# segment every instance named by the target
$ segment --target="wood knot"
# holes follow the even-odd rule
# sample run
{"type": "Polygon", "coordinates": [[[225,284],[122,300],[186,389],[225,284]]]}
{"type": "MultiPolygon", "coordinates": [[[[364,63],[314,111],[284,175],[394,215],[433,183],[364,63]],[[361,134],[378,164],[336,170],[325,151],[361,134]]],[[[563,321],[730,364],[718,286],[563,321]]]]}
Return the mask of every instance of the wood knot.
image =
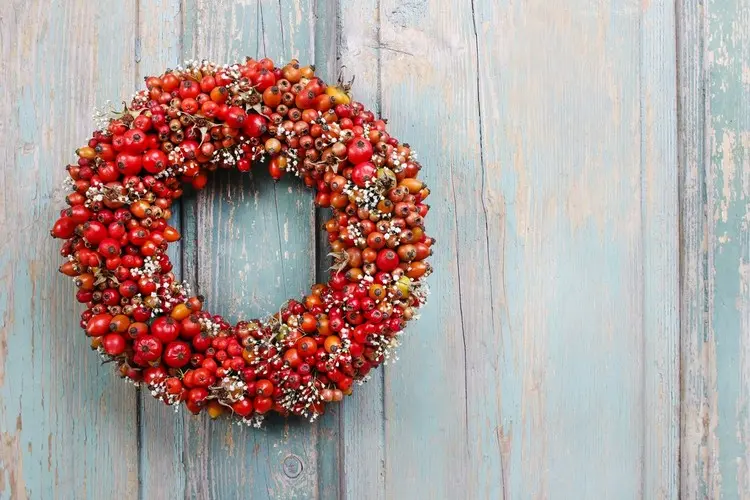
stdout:
{"type": "Polygon", "coordinates": [[[284,460],[282,465],[283,473],[288,477],[292,479],[298,477],[301,473],[303,469],[303,463],[297,456],[293,455],[288,455],[284,460]]]}

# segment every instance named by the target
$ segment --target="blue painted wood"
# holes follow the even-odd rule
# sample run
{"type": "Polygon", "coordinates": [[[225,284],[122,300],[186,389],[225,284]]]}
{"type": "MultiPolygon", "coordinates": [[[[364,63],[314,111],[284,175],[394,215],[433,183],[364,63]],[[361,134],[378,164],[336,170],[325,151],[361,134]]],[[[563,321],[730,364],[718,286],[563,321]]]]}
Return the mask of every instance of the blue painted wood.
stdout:
{"type": "MultiPolygon", "coordinates": [[[[141,390],[139,404],[140,419],[139,432],[139,498],[184,499],[186,479],[183,463],[184,443],[184,413],[175,411],[152,397],[147,390],[141,390]]],[[[136,88],[142,88],[144,78],[153,74],[160,74],[165,68],[177,67],[183,60],[182,17],[181,0],[156,0],[138,3],[138,36],[136,60],[136,88]]],[[[182,263],[183,241],[170,245],[169,254],[174,266],[173,272],[179,277],[183,276],[182,263]]],[[[181,229],[181,200],[172,209],[173,215],[169,223],[174,227],[181,229]]]]}
{"type": "MultiPolygon", "coordinates": [[[[331,407],[319,420],[313,432],[317,433],[318,440],[317,447],[318,458],[317,463],[317,498],[322,499],[351,498],[346,487],[342,487],[342,482],[349,474],[344,471],[344,446],[347,442],[344,432],[343,407],[331,407]]],[[[315,61],[316,73],[329,82],[336,80],[340,67],[340,61],[337,55],[341,32],[340,13],[337,2],[315,2],[316,19],[314,37],[315,61]]],[[[324,282],[329,276],[330,259],[325,257],[329,252],[328,240],[324,225],[331,214],[331,210],[316,210],[315,221],[317,232],[315,242],[316,282],[324,282]]]]}
{"type": "MultiPolygon", "coordinates": [[[[184,201],[188,213],[186,237],[197,242],[187,260],[197,265],[196,281],[198,291],[208,297],[207,308],[236,321],[273,313],[287,298],[299,296],[310,288],[315,279],[314,216],[311,193],[292,178],[273,183],[263,165],[256,165],[251,176],[217,171],[205,193],[184,201]]],[[[185,450],[186,457],[187,495],[203,498],[223,498],[264,496],[308,498],[318,491],[317,466],[317,442],[328,439],[306,422],[272,420],[261,430],[238,427],[225,419],[211,422],[207,417],[185,417],[188,438],[185,450]]],[[[189,19],[184,26],[191,44],[186,51],[196,57],[225,61],[240,60],[246,56],[258,58],[268,56],[280,62],[295,57],[311,63],[315,60],[313,3],[303,2],[291,4],[272,1],[218,2],[195,1],[187,12],[189,19]]]]}
{"type": "MultiPolygon", "coordinates": [[[[481,183],[485,210],[498,214],[489,225],[487,242],[498,255],[486,270],[500,286],[495,323],[501,326],[497,374],[473,361],[471,378],[486,373],[479,388],[499,380],[496,402],[477,394],[467,405],[478,404],[477,423],[488,444],[492,425],[496,425],[498,454],[502,459],[504,494],[513,497],[676,498],[677,356],[677,218],[674,87],[674,48],[660,35],[671,25],[670,2],[601,4],[571,1],[543,8],[539,1],[520,9],[511,2],[485,3],[478,10],[479,84],[485,175],[481,183]]],[[[484,473],[477,485],[493,484],[493,468],[477,458],[484,473]]],[[[480,336],[486,328],[478,324],[471,334],[480,336]]]]}
{"type": "Polygon", "coordinates": [[[643,344],[641,348],[643,377],[642,418],[644,434],[640,491],[646,498],[679,498],[680,383],[679,379],[680,325],[679,237],[679,174],[677,136],[677,89],[676,44],[672,33],[676,33],[676,1],[659,1],[642,4],[640,71],[641,219],[643,296],[642,301],[642,332],[643,344]]]}
{"type": "Polygon", "coordinates": [[[674,153],[674,88],[655,53],[660,26],[669,26],[668,5],[654,13],[635,3],[613,5],[584,2],[476,2],[473,11],[458,2],[404,4],[385,1],[381,10],[381,32],[384,110],[396,135],[410,134],[409,142],[422,152],[436,200],[437,237],[448,257],[436,256],[436,309],[429,310],[403,348],[403,364],[386,371],[386,489],[389,497],[420,489],[429,496],[603,498],[676,496],[676,416],[677,233],[674,153]],[[647,177],[659,160],[663,173],[647,177]],[[428,454],[434,445],[448,453],[428,454]],[[665,199],[653,203],[654,190],[665,199]]]}
{"type": "Polygon", "coordinates": [[[683,302],[682,371],[685,398],[682,407],[682,493],[685,498],[747,498],[750,494],[750,415],[748,408],[750,369],[749,357],[750,292],[748,268],[750,245],[748,238],[748,175],[750,164],[750,1],[709,2],[685,2],[680,12],[680,33],[684,33],[680,46],[684,63],[680,71],[681,105],[681,138],[683,199],[685,206],[683,228],[683,302]]]}
{"type": "Polygon", "coordinates": [[[681,383],[682,387],[681,426],[681,465],[680,476],[681,492],[686,499],[695,500],[707,498],[709,481],[709,465],[716,453],[713,444],[709,447],[709,396],[712,392],[709,359],[713,367],[715,360],[715,342],[708,332],[707,312],[709,307],[708,284],[708,248],[705,243],[708,227],[705,181],[708,164],[704,161],[706,113],[703,40],[704,30],[704,12],[698,8],[698,2],[683,2],[679,9],[679,90],[679,120],[680,188],[682,194],[681,241],[682,252],[681,265],[681,383]]]}
{"type": "MultiPolygon", "coordinates": [[[[342,427],[343,455],[341,459],[344,465],[355,464],[357,466],[347,466],[343,486],[349,498],[385,499],[385,456],[384,368],[371,373],[371,379],[364,385],[356,388],[351,398],[347,398],[342,407],[342,427]]],[[[355,2],[341,2],[339,15],[341,27],[339,46],[341,73],[344,79],[355,78],[352,96],[379,115],[381,110],[380,20],[378,0],[368,0],[355,2]]]]}
{"type": "MultiPolygon", "coordinates": [[[[747,168],[750,163],[750,3],[746,0],[592,2],[585,0],[544,1],[368,0],[362,2],[161,0],[134,2],[12,2],[0,13],[0,92],[13,98],[0,101],[2,173],[0,177],[0,278],[10,293],[0,293],[0,498],[634,498],[743,498],[750,495],[749,417],[747,168]],[[409,327],[399,362],[375,373],[374,380],[313,426],[278,420],[259,432],[172,411],[116,380],[88,349],[75,321],[72,285],[57,275],[56,244],[34,228],[47,227],[61,205],[61,165],[89,130],[88,108],[130,93],[146,74],[196,56],[228,61],[247,55],[313,61],[330,82],[343,72],[357,77],[353,94],[390,118],[391,131],[419,151],[433,195],[429,228],[438,240],[431,300],[419,322],[409,327]],[[300,475],[283,472],[286,459],[303,463],[300,475]]],[[[316,237],[310,193],[291,180],[274,185],[261,168],[248,175],[218,173],[204,193],[189,196],[173,218],[185,235],[176,271],[209,297],[208,307],[235,320],[267,312],[325,276],[325,242],[316,237]]]]}
{"type": "Polygon", "coordinates": [[[116,379],[110,365],[101,366],[99,357],[89,349],[89,340],[81,333],[76,316],[81,310],[72,283],[56,271],[61,262],[58,242],[50,240],[47,230],[63,206],[65,192],[61,187],[67,161],[74,161],[74,150],[91,131],[90,110],[113,96],[128,95],[133,87],[136,14],[133,3],[98,4],[92,1],[4,2],[0,19],[0,55],[2,101],[0,111],[2,174],[0,178],[0,345],[0,499],[91,498],[138,498],[136,396],[133,387],[116,379]],[[106,26],[119,25],[116,38],[106,26]]]}
{"type": "MultiPolygon", "coordinates": [[[[482,411],[472,403],[486,400],[490,405],[502,395],[496,391],[499,373],[495,372],[489,386],[480,389],[500,354],[499,325],[492,326],[488,257],[484,227],[485,215],[481,207],[480,181],[484,173],[481,165],[475,38],[471,9],[463,2],[450,0],[436,4],[380,0],[381,113],[389,120],[389,132],[414,147],[424,167],[421,176],[433,192],[426,202],[432,205],[426,228],[439,242],[430,261],[437,271],[429,278],[432,292],[418,322],[407,329],[400,352],[400,361],[385,369],[385,498],[404,498],[411,492],[417,492],[425,498],[499,498],[502,492],[496,434],[489,440],[477,432],[475,421],[497,423],[496,414],[482,411]],[[489,481],[480,486],[476,476],[483,473],[482,463],[493,471],[489,481]]],[[[493,218],[494,226],[502,220],[493,218]]]]}

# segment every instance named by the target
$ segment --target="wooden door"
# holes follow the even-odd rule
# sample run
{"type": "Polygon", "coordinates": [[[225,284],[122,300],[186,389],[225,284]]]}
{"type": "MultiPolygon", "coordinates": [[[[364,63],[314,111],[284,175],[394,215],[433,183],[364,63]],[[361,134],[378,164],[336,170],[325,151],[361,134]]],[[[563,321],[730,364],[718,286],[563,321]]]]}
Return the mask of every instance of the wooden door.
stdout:
{"type": "MultiPolygon", "coordinates": [[[[746,0],[360,0],[356,2],[325,0],[7,0],[0,9],[0,169],[0,499],[151,498],[492,499],[509,498],[750,498],[750,211],[750,2],[746,0]],[[256,431],[171,410],[115,378],[91,351],[77,324],[73,286],[55,272],[61,261],[47,231],[62,203],[63,167],[91,127],[90,108],[128,96],[148,74],[193,58],[232,61],[247,56],[313,61],[327,79],[356,75],[354,95],[389,120],[390,130],[418,150],[433,194],[429,229],[437,238],[431,299],[420,320],[410,327],[399,358],[316,424],[276,421],[256,431]]],[[[323,217],[313,211],[311,193],[290,180],[274,184],[265,173],[218,173],[203,193],[184,199],[177,217],[186,239],[174,252],[180,274],[208,297],[211,309],[236,320],[272,311],[283,299],[300,294],[324,273],[326,248],[316,230],[323,217]]]]}

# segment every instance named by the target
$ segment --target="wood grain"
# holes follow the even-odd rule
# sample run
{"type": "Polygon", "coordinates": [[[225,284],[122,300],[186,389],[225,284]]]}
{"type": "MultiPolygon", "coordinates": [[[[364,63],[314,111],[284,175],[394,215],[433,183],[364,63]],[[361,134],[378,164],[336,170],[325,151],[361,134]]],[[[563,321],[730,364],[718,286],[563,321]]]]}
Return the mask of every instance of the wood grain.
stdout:
{"type": "Polygon", "coordinates": [[[676,1],[642,3],[640,71],[641,199],[641,236],[643,240],[642,275],[643,282],[642,311],[643,416],[644,436],[642,458],[641,493],[648,498],[679,498],[680,375],[679,366],[680,341],[679,220],[679,173],[677,139],[676,43],[674,37],[676,30],[676,1]]]}
{"type": "Polygon", "coordinates": [[[0,498],[24,499],[51,498],[138,498],[136,396],[133,387],[116,379],[110,365],[102,365],[78,326],[77,314],[82,308],[76,301],[74,286],[56,271],[61,262],[59,242],[49,239],[48,229],[63,206],[64,191],[61,187],[66,162],[75,160],[73,152],[91,130],[90,109],[108,99],[128,95],[133,89],[136,13],[133,3],[98,4],[92,1],[58,2],[4,2],[0,16],[1,88],[0,122],[3,174],[0,178],[0,280],[3,284],[0,301],[0,498]],[[119,26],[116,38],[106,26],[119,26]]]}
{"type": "Polygon", "coordinates": [[[682,387],[681,410],[681,493],[689,500],[706,498],[708,492],[710,463],[708,443],[709,405],[709,393],[713,391],[709,366],[715,366],[714,340],[708,336],[707,320],[708,296],[708,256],[707,241],[709,224],[706,203],[707,194],[705,189],[706,165],[704,152],[706,113],[703,34],[704,30],[704,12],[697,1],[683,1],[678,4],[679,38],[679,134],[681,210],[681,383],[682,387]]]}
{"type": "MultiPolygon", "coordinates": [[[[183,434],[185,413],[182,408],[178,412],[152,397],[148,390],[142,389],[139,396],[139,498],[177,499],[184,497],[186,480],[183,462],[184,446],[183,434]]],[[[153,74],[160,74],[166,68],[173,68],[183,62],[182,17],[181,0],[158,0],[138,3],[138,35],[136,43],[136,88],[142,88],[144,78],[153,74]]],[[[182,241],[170,245],[169,254],[174,266],[173,272],[180,277],[182,273],[182,241]]],[[[173,209],[174,215],[169,224],[181,230],[181,201],[173,209]]]]}
{"type": "MultiPolygon", "coordinates": [[[[3,174],[0,178],[0,312],[0,499],[73,498],[405,498],[750,498],[750,234],[750,0],[561,0],[362,0],[229,0],[7,1],[0,14],[0,152],[3,174]],[[398,362],[374,373],[371,381],[314,425],[277,419],[258,431],[173,411],[117,380],[89,349],[76,321],[73,286],[55,271],[61,261],[45,230],[63,205],[62,166],[91,129],[89,110],[108,99],[126,98],[146,75],[194,57],[231,62],[246,56],[313,61],[327,81],[355,75],[354,96],[388,118],[390,131],[419,151],[433,206],[427,228],[438,240],[430,300],[419,321],[409,327],[398,362]]],[[[208,298],[208,308],[235,321],[268,313],[326,276],[326,244],[316,229],[327,215],[313,211],[311,193],[292,179],[274,184],[260,164],[249,174],[218,172],[203,193],[188,193],[171,223],[181,227],[185,241],[171,249],[178,273],[208,298]]]]}
{"type": "MultiPolygon", "coordinates": [[[[436,230],[442,244],[460,267],[446,284],[437,279],[440,309],[418,325],[443,334],[438,340],[411,341],[404,347],[405,373],[385,385],[400,418],[386,424],[386,488],[390,494],[427,487],[451,494],[468,487],[469,497],[527,496],[604,498],[675,494],[676,441],[669,432],[677,422],[673,401],[676,394],[676,218],[648,200],[652,189],[668,191],[676,202],[674,184],[662,185],[677,166],[670,158],[670,118],[674,124],[674,99],[658,93],[651,101],[644,88],[668,81],[668,72],[646,82],[645,72],[656,72],[660,62],[649,59],[656,39],[642,28],[645,14],[640,3],[622,3],[616,7],[580,1],[551,6],[548,2],[476,3],[473,13],[449,2],[400,4],[385,2],[381,22],[383,50],[383,109],[400,111],[391,122],[395,134],[407,129],[418,137],[442,139],[428,151],[426,163],[451,174],[451,183],[434,183],[436,199],[449,201],[434,209],[448,222],[436,230]],[[451,459],[426,455],[409,433],[427,419],[436,427],[420,426],[418,443],[439,441],[451,459]],[[659,291],[643,273],[658,261],[665,293],[655,305],[643,299],[659,291]],[[655,157],[665,161],[663,178],[643,179],[655,157]],[[663,345],[647,343],[646,337],[665,333],[655,326],[662,323],[667,331],[663,345]],[[673,236],[665,244],[647,232],[653,226],[673,236]],[[424,352],[444,362],[423,372],[424,352]],[[645,367],[645,356],[665,358],[663,366],[645,367]],[[647,137],[649,120],[657,120],[661,129],[647,137]],[[388,472],[409,470],[391,483],[388,472]],[[413,71],[420,73],[418,83],[403,77],[413,71]],[[451,484],[434,482],[449,471],[451,484]],[[651,430],[653,412],[658,414],[659,429],[651,430]],[[648,118],[646,102],[658,111],[648,118]],[[663,443],[646,445],[657,434],[663,443]],[[655,402],[664,393],[664,410],[655,402]],[[402,408],[406,400],[420,409],[402,408]]],[[[669,21],[651,12],[652,22],[669,21]]]]}
{"type": "MultiPolygon", "coordinates": [[[[484,221],[477,181],[483,174],[480,151],[474,36],[472,12],[464,2],[403,2],[384,0],[380,3],[380,47],[383,115],[389,119],[389,133],[411,144],[424,166],[423,177],[432,191],[428,201],[432,207],[426,228],[439,242],[431,261],[437,272],[429,278],[432,293],[419,321],[407,330],[397,364],[385,368],[385,498],[406,498],[410,492],[418,492],[424,498],[481,498],[490,492],[473,489],[480,456],[486,458],[488,468],[497,465],[496,440],[484,441],[473,426],[471,391],[485,380],[480,375],[487,367],[476,364],[483,356],[470,357],[470,352],[481,350],[490,358],[498,355],[498,332],[490,322],[488,274],[481,264],[487,262],[484,234],[474,234],[475,225],[484,221]]],[[[495,420],[492,414],[476,416],[484,421],[495,420]]],[[[499,396],[490,385],[484,393],[499,396]]],[[[495,482],[494,492],[501,491],[495,482]]]]}
{"type": "MultiPolygon", "coordinates": [[[[256,165],[250,176],[232,172],[217,172],[203,193],[184,202],[194,224],[185,229],[186,238],[197,242],[194,255],[185,260],[196,264],[197,291],[208,297],[207,308],[234,321],[272,314],[287,298],[298,296],[308,290],[315,278],[314,217],[311,192],[289,178],[273,184],[264,165],[256,165]]],[[[186,470],[188,481],[187,495],[202,498],[252,497],[309,498],[317,492],[317,435],[306,422],[272,420],[261,430],[238,427],[225,419],[212,422],[204,416],[187,419],[186,470]]],[[[267,56],[279,61],[297,57],[312,63],[314,56],[314,13],[310,2],[279,3],[275,1],[213,2],[195,1],[188,11],[190,18],[184,28],[190,40],[189,54],[218,61],[236,61],[248,56],[259,58],[267,56]]]]}
{"type": "MultiPolygon", "coordinates": [[[[376,500],[385,498],[385,453],[384,376],[385,368],[372,372],[370,381],[362,386],[357,386],[353,396],[342,405],[342,436],[343,451],[342,462],[346,467],[343,487],[348,498],[366,498],[376,500]]],[[[380,13],[378,0],[369,0],[354,2],[341,2],[339,18],[341,32],[339,45],[341,72],[343,80],[355,78],[353,92],[355,98],[377,114],[381,113],[380,48],[380,13]]]]}
{"type": "MultiPolygon", "coordinates": [[[[343,406],[329,408],[319,420],[312,432],[317,433],[317,478],[318,482],[317,499],[330,499],[347,498],[347,488],[341,486],[346,477],[358,470],[353,461],[349,461],[347,465],[343,460],[345,439],[344,435],[343,406]]],[[[314,45],[316,73],[327,82],[335,82],[340,70],[339,49],[341,32],[340,11],[338,2],[315,2],[315,41],[314,45]]],[[[327,257],[330,250],[324,224],[331,215],[331,210],[315,210],[315,223],[317,230],[315,240],[316,282],[324,282],[328,279],[331,260],[327,257]]]]}
{"type": "Polygon", "coordinates": [[[748,270],[750,247],[748,240],[748,179],[750,164],[750,1],[702,2],[683,1],[680,6],[680,40],[681,170],[684,216],[682,227],[683,265],[682,294],[682,380],[684,397],[682,404],[682,493],[685,498],[748,498],[750,494],[750,415],[748,409],[750,370],[749,356],[750,292],[748,270]]]}

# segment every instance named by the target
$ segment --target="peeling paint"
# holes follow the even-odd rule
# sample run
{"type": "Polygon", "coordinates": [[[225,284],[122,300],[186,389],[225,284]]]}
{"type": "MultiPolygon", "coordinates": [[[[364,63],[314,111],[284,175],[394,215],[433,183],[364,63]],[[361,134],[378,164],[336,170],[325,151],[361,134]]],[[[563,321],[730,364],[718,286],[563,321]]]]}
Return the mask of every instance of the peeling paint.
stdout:
{"type": "Polygon", "coordinates": [[[24,475],[24,467],[23,454],[20,443],[22,426],[20,414],[18,415],[16,425],[15,433],[0,432],[0,494],[7,492],[12,499],[25,500],[28,498],[24,475]]]}

